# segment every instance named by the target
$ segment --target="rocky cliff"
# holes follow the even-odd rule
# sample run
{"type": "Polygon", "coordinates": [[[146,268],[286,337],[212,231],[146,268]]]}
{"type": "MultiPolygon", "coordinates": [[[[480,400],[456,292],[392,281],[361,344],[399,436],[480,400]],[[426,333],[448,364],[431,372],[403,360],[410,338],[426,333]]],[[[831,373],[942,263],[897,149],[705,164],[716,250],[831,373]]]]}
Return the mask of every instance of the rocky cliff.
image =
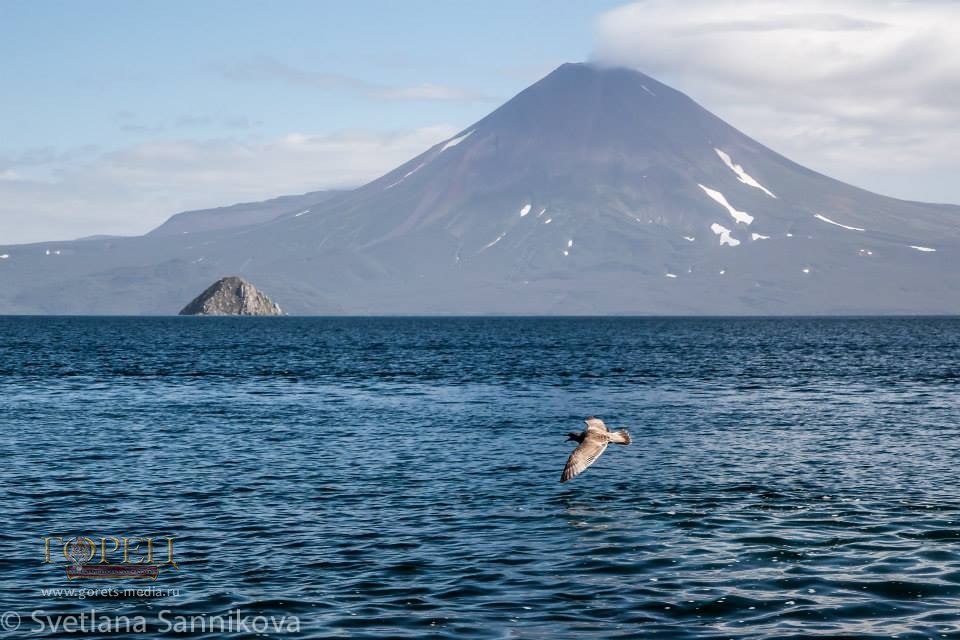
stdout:
{"type": "Polygon", "coordinates": [[[250,283],[239,277],[234,276],[222,278],[209,287],[180,311],[179,315],[234,316],[278,316],[283,314],[279,306],[273,302],[269,298],[250,283]]]}

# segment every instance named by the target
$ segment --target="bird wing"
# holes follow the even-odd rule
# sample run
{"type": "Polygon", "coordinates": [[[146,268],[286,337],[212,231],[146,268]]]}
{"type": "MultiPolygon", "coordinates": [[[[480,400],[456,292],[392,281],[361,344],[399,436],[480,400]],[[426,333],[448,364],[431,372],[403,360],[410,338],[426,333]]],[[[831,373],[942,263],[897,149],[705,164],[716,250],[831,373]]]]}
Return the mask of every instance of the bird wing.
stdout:
{"type": "Polygon", "coordinates": [[[608,443],[606,436],[592,430],[589,425],[583,441],[571,454],[567,461],[561,477],[561,482],[565,482],[577,476],[597,460],[607,447],[608,443]]]}
{"type": "Polygon", "coordinates": [[[595,431],[601,433],[606,433],[608,430],[603,421],[597,418],[593,417],[588,418],[583,421],[587,425],[586,432],[589,433],[595,431]]]}

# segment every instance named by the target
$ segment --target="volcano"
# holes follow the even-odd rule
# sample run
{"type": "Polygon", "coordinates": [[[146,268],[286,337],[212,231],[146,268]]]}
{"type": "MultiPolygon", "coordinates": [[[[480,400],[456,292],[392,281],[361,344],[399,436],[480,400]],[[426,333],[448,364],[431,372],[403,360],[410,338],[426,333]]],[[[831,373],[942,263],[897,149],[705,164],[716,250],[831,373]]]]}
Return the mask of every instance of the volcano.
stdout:
{"type": "Polygon", "coordinates": [[[635,70],[566,63],[479,121],[376,180],[352,191],[315,193],[242,206],[243,216],[232,222],[227,208],[213,217],[196,212],[145,236],[0,247],[0,313],[169,314],[218,276],[235,273],[257,282],[290,314],[710,314],[935,314],[960,312],[960,282],[955,267],[960,250],[960,207],[903,201],[870,193],[804,168],[738,131],[681,93],[635,70]]]}

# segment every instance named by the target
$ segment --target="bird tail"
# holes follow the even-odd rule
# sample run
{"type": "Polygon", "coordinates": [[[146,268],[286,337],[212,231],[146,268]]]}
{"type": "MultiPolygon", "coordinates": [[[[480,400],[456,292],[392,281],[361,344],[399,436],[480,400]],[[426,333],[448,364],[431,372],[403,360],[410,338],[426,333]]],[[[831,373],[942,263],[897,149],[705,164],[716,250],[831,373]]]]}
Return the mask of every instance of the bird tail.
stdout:
{"type": "Polygon", "coordinates": [[[620,430],[609,433],[609,441],[613,443],[626,445],[630,444],[632,440],[629,434],[626,430],[620,430]]]}

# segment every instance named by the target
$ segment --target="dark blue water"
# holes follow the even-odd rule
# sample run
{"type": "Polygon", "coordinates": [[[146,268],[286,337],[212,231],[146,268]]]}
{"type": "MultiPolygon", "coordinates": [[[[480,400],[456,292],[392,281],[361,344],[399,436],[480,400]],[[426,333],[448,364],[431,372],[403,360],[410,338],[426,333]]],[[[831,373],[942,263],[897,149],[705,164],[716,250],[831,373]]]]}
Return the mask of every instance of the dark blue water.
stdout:
{"type": "Polygon", "coordinates": [[[202,319],[1,318],[0,323],[0,608],[21,614],[19,637],[42,637],[29,613],[143,615],[159,636],[159,615],[255,614],[298,617],[301,637],[604,638],[938,637],[960,634],[960,398],[960,319],[202,319]],[[162,569],[158,580],[65,579],[65,563],[43,565],[43,536],[174,536],[179,570],[162,569]],[[585,474],[563,486],[557,481],[571,447],[564,435],[591,413],[632,432],[633,445],[612,447],[585,474]],[[157,596],[52,594],[42,589],[144,586],[178,591],[157,596]]]}

